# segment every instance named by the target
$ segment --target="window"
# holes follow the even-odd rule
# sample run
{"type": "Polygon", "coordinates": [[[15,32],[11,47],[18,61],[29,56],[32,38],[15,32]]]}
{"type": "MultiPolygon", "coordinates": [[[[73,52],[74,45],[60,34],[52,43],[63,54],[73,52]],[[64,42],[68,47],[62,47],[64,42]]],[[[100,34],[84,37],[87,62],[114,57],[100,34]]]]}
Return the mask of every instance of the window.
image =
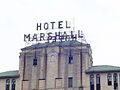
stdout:
{"type": "Polygon", "coordinates": [[[120,83],[120,72],[119,74],[119,85],[120,83]]]}
{"type": "Polygon", "coordinates": [[[15,90],[16,80],[14,79],[12,79],[12,82],[11,85],[12,83],[11,90],[15,90]]]}
{"type": "Polygon", "coordinates": [[[73,86],[73,77],[69,77],[68,80],[68,88],[74,87],[73,86]]]}
{"type": "Polygon", "coordinates": [[[96,90],[100,90],[100,75],[98,73],[96,76],[96,90]]]}
{"type": "Polygon", "coordinates": [[[37,58],[34,58],[33,61],[33,65],[37,65],[37,58]]]}
{"type": "Polygon", "coordinates": [[[55,87],[57,88],[61,88],[62,86],[62,78],[56,78],[55,81],[55,87]]]}
{"type": "Polygon", "coordinates": [[[118,88],[118,78],[117,73],[114,73],[113,76],[114,86],[114,90],[117,90],[118,88]]]}
{"type": "Polygon", "coordinates": [[[84,90],[84,88],[82,87],[80,87],[79,90],[84,90]]]}
{"type": "Polygon", "coordinates": [[[10,90],[10,80],[8,78],[6,81],[6,90],[10,90]]]}
{"type": "Polygon", "coordinates": [[[94,90],[94,75],[92,73],[90,76],[90,90],[94,90]]]}
{"type": "Polygon", "coordinates": [[[37,90],[45,90],[45,79],[39,79],[39,89],[37,90]]]}
{"type": "Polygon", "coordinates": [[[73,63],[73,55],[72,57],[70,54],[68,63],[71,64],[73,63]]]}
{"type": "Polygon", "coordinates": [[[107,76],[108,86],[112,85],[112,74],[109,73],[107,76]]]}

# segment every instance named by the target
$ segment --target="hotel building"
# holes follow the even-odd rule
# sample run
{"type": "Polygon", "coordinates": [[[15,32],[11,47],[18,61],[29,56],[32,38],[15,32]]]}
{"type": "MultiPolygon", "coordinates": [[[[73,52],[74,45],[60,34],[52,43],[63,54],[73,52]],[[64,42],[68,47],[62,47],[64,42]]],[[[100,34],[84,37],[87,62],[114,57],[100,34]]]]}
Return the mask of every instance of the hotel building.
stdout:
{"type": "Polygon", "coordinates": [[[20,55],[19,58],[19,70],[13,71],[9,71],[0,73],[0,90],[120,90],[120,67],[108,65],[103,65],[93,66],[92,52],[90,44],[86,43],[82,43],[78,41],[65,41],[61,42],[45,43],[40,43],[29,46],[21,49],[20,55]]]}

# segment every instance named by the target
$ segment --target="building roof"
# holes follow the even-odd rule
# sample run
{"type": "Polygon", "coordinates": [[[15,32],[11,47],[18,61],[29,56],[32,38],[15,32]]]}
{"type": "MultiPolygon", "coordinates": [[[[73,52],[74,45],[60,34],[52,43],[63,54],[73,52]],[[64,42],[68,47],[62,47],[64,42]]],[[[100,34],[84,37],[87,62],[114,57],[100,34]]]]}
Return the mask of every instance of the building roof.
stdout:
{"type": "Polygon", "coordinates": [[[81,43],[81,42],[73,40],[74,41],[64,41],[60,42],[46,43],[40,43],[29,46],[26,47],[21,49],[22,50],[30,50],[43,48],[52,47],[58,46],[61,47],[67,47],[71,46],[71,47],[84,45],[85,46],[90,46],[90,44],[81,43]]]}
{"type": "Polygon", "coordinates": [[[8,71],[0,73],[0,78],[4,78],[2,79],[7,78],[17,78],[21,75],[19,75],[19,71],[17,70],[13,71],[8,71]]]}
{"type": "Polygon", "coordinates": [[[120,67],[116,66],[106,65],[99,65],[97,66],[93,66],[87,70],[86,69],[86,73],[100,73],[113,72],[120,72],[120,67]]]}

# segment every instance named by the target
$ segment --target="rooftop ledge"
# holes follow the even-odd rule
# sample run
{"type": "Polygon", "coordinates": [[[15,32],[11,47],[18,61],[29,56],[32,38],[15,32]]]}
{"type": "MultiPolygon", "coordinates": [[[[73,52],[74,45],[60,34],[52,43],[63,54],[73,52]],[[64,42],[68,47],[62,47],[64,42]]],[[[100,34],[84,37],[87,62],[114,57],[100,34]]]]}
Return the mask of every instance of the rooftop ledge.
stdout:
{"type": "Polygon", "coordinates": [[[55,46],[62,47],[71,47],[69,46],[73,47],[78,46],[83,46],[81,45],[90,47],[90,44],[82,43],[78,41],[61,41],[63,42],[59,42],[47,43],[40,43],[29,46],[25,47],[21,49],[22,51],[26,50],[30,50],[43,48],[52,47],[57,47],[55,46]]]}
{"type": "Polygon", "coordinates": [[[101,73],[114,72],[120,72],[120,67],[116,66],[106,65],[96,65],[98,66],[93,66],[91,67],[87,70],[86,71],[87,74],[92,73],[101,73]]]}

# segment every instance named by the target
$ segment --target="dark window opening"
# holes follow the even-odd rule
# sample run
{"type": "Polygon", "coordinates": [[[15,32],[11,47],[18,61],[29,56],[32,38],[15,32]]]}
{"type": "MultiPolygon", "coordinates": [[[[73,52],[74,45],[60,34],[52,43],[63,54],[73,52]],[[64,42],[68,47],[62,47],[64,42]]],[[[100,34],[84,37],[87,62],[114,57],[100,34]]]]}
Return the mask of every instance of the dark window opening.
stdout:
{"type": "Polygon", "coordinates": [[[92,75],[94,74],[90,75],[90,90],[94,90],[94,75],[92,75]]]}
{"type": "Polygon", "coordinates": [[[118,80],[117,73],[115,73],[113,74],[114,86],[114,90],[117,90],[118,88],[118,80]]]}
{"type": "Polygon", "coordinates": [[[14,79],[12,79],[12,84],[11,88],[13,89],[10,90],[15,90],[16,82],[16,80],[14,79]]]}
{"type": "Polygon", "coordinates": [[[84,90],[84,88],[82,87],[80,87],[79,90],[84,90]]]}
{"type": "Polygon", "coordinates": [[[98,73],[96,76],[96,90],[100,90],[101,89],[100,82],[100,75],[98,73]]]}
{"type": "Polygon", "coordinates": [[[68,88],[72,88],[73,86],[73,77],[69,77],[68,80],[68,88]]]}
{"type": "Polygon", "coordinates": [[[109,73],[107,76],[108,86],[112,85],[112,75],[109,73]]]}
{"type": "Polygon", "coordinates": [[[6,81],[6,90],[10,90],[10,80],[8,78],[6,81]]]}
{"type": "Polygon", "coordinates": [[[37,58],[34,58],[33,61],[33,65],[37,65],[37,58]]]}
{"type": "Polygon", "coordinates": [[[73,55],[72,57],[70,54],[68,63],[71,64],[73,63],[73,55]]]}

